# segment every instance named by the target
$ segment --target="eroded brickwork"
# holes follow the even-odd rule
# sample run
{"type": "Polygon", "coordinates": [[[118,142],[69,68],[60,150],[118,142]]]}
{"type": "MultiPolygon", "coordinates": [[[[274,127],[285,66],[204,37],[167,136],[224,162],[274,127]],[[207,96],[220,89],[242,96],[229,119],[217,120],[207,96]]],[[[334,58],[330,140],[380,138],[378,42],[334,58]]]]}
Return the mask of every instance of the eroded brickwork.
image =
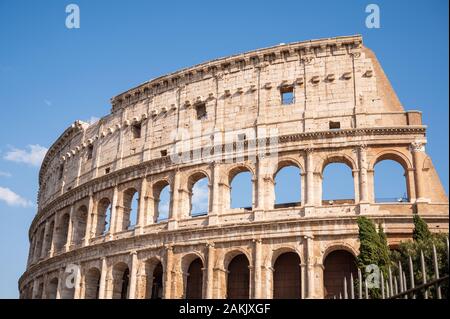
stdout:
{"type": "MultiPolygon", "coordinates": [[[[291,278],[299,278],[298,287],[289,285],[289,294],[304,298],[322,298],[326,296],[324,278],[336,278],[336,265],[328,266],[334,273],[324,276],[326,259],[330,253],[343,250],[356,257],[358,250],[356,217],[365,215],[382,224],[392,246],[411,237],[413,213],[422,215],[433,231],[448,231],[448,199],[426,150],[426,129],[421,120],[421,112],[404,110],[373,53],[363,45],[360,35],[280,45],[208,62],[154,79],[113,98],[111,113],[92,125],[78,121],[68,128],[52,146],[44,159],[39,176],[38,212],[30,228],[30,250],[27,270],[18,283],[22,298],[181,298],[200,294],[204,298],[223,298],[242,294],[252,298],[268,298],[285,295],[274,287],[288,287],[281,280],[279,265],[287,267],[291,278]],[[384,159],[396,160],[404,168],[409,201],[398,203],[376,203],[374,195],[374,165],[384,159]],[[336,162],[345,163],[352,169],[355,199],[329,202],[322,199],[322,173],[326,165],[336,162]],[[301,202],[281,207],[274,206],[274,179],[277,172],[288,164],[301,169],[301,202]],[[241,170],[252,173],[253,190],[252,207],[245,209],[230,209],[230,186],[232,178],[241,170]],[[209,185],[209,207],[206,215],[192,217],[190,213],[192,186],[200,177],[207,177],[209,185]],[[170,211],[168,220],[157,221],[159,194],[164,185],[170,185],[170,211]],[[199,160],[176,162],[180,150],[201,151],[218,144],[223,152],[211,151],[199,160]],[[262,155],[268,132],[276,138],[277,157],[262,155]],[[138,217],[135,227],[129,227],[131,196],[138,193],[138,217]],[[242,158],[236,148],[240,141],[245,151],[255,148],[257,155],[242,158]],[[107,205],[112,205],[109,231],[104,231],[107,205]],[[68,267],[74,267],[76,275],[72,286],[67,285],[68,267]],[[240,287],[243,277],[249,283],[240,287]],[[189,282],[198,285],[188,289],[189,282]],[[288,253],[297,254],[298,260],[288,253]]],[[[335,256],[332,260],[347,260],[349,255],[335,256]]]]}

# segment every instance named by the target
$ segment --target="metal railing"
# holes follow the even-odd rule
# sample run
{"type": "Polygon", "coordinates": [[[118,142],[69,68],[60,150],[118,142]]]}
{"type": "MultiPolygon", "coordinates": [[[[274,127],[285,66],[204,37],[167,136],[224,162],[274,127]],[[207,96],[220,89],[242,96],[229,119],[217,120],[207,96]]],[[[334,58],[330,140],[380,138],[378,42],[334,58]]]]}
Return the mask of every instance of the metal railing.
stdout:
{"type": "MultiPolygon", "coordinates": [[[[408,279],[400,261],[398,263],[397,274],[393,275],[392,267],[388,266],[388,277],[384,278],[383,271],[379,272],[380,278],[378,288],[381,292],[381,299],[407,299],[409,298],[416,299],[419,295],[425,299],[442,299],[442,293],[441,289],[444,284],[449,282],[449,275],[440,277],[439,270],[438,258],[435,245],[433,243],[432,250],[433,275],[431,281],[427,277],[427,268],[423,251],[420,252],[420,268],[419,272],[422,279],[420,283],[416,283],[414,273],[415,275],[412,257],[408,256],[408,279]],[[433,294],[429,294],[432,288],[434,288],[433,294]]],[[[339,292],[339,296],[334,296],[334,299],[356,299],[355,289],[358,289],[357,299],[371,299],[369,291],[373,286],[367,282],[367,279],[363,280],[361,269],[358,269],[358,284],[355,285],[353,274],[350,274],[349,282],[345,276],[343,283],[343,292],[339,292]]],[[[448,261],[449,255],[449,241],[447,237],[446,244],[447,252],[446,256],[448,261]]]]}

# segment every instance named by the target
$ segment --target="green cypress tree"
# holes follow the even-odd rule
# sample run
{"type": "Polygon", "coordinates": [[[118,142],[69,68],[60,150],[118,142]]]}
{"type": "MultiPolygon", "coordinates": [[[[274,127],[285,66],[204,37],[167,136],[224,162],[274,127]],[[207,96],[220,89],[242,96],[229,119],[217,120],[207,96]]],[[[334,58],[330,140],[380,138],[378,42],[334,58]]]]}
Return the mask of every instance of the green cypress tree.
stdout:
{"type": "MultiPolygon", "coordinates": [[[[360,216],[357,221],[359,229],[360,252],[357,258],[358,267],[364,271],[365,267],[372,264],[377,265],[385,277],[386,279],[387,269],[390,264],[390,251],[387,242],[386,234],[380,224],[379,228],[379,232],[377,232],[376,225],[371,220],[364,216],[360,216]]],[[[370,292],[372,298],[378,298],[382,295],[380,289],[371,289],[370,292]]]]}
{"type": "Polygon", "coordinates": [[[424,241],[429,240],[432,236],[431,232],[429,231],[428,226],[424,220],[417,214],[414,214],[413,219],[414,224],[413,239],[415,241],[424,241]]]}

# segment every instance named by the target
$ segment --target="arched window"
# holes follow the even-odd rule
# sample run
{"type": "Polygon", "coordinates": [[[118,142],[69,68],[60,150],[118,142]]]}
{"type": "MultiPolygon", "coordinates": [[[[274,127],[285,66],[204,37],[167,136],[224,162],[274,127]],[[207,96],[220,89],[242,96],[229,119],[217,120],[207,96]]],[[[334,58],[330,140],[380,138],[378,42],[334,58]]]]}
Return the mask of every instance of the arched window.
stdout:
{"type": "Polygon", "coordinates": [[[208,178],[203,175],[198,175],[191,178],[190,197],[190,215],[194,217],[207,214],[209,210],[209,191],[208,178]]]}
{"type": "Polygon", "coordinates": [[[42,248],[44,237],[45,229],[45,225],[43,225],[39,230],[37,235],[37,239],[36,244],[34,255],[35,260],[39,260],[42,255],[42,248]]]}
{"type": "Polygon", "coordinates": [[[157,260],[156,264],[152,261],[146,263],[146,277],[147,282],[146,283],[147,287],[146,292],[147,290],[146,297],[148,299],[163,299],[163,268],[161,262],[157,260]]]}
{"type": "Polygon", "coordinates": [[[95,268],[90,268],[87,272],[85,276],[85,294],[84,298],[87,299],[98,299],[99,297],[100,280],[101,274],[99,269],[95,268]]]}
{"type": "Polygon", "coordinates": [[[200,258],[197,258],[191,262],[187,271],[186,288],[186,299],[202,299],[203,275],[203,264],[200,258]]]}
{"type": "Polygon", "coordinates": [[[344,279],[348,280],[347,281],[347,288],[349,288],[350,276],[353,276],[353,280],[357,278],[356,258],[352,254],[345,250],[335,250],[328,254],[325,259],[324,264],[324,294],[325,298],[338,298],[340,293],[344,297],[344,279]]]}
{"type": "Polygon", "coordinates": [[[137,223],[138,205],[138,193],[136,189],[130,188],[124,192],[123,197],[123,212],[121,218],[118,222],[118,231],[126,230],[129,229],[133,229],[137,223]]]}
{"type": "Polygon", "coordinates": [[[112,298],[115,299],[125,299],[128,297],[129,281],[129,269],[127,265],[122,262],[115,265],[114,264],[113,271],[113,287],[112,298]]]}
{"type": "Polygon", "coordinates": [[[61,217],[59,225],[59,231],[57,232],[58,236],[57,241],[57,251],[58,251],[62,250],[67,242],[68,238],[68,231],[70,220],[70,214],[66,213],[61,217]]]}
{"type": "Polygon", "coordinates": [[[44,252],[47,256],[51,248],[53,237],[53,233],[55,225],[54,221],[53,219],[50,223],[49,230],[44,240],[44,246],[45,244],[44,250],[44,252]]]}
{"type": "Polygon", "coordinates": [[[107,198],[103,198],[103,199],[99,201],[97,209],[97,221],[95,235],[98,236],[104,235],[110,231],[111,218],[112,210],[112,206],[110,200],[107,198]]]}
{"type": "Polygon", "coordinates": [[[227,299],[249,299],[249,262],[247,258],[244,254],[239,254],[232,259],[228,266],[227,287],[227,299]]]}
{"type": "Polygon", "coordinates": [[[253,186],[252,181],[252,174],[248,171],[242,171],[230,177],[230,208],[243,208],[251,210],[253,201],[252,196],[252,190],[253,186]]]}
{"type": "Polygon", "coordinates": [[[273,299],[301,299],[301,276],[300,259],[297,254],[292,252],[287,252],[289,253],[284,253],[277,258],[274,265],[273,280],[273,299]]]}
{"type": "Polygon", "coordinates": [[[401,164],[393,160],[386,159],[377,162],[374,168],[374,180],[375,202],[381,203],[384,202],[409,202],[409,197],[407,191],[405,170],[401,164]]]}
{"type": "Polygon", "coordinates": [[[331,163],[327,164],[323,171],[322,182],[322,200],[325,205],[333,204],[354,203],[354,184],[352,172],[351,168],[347,165],[343,163],[331,163]]]}
{"type": "Polygon", "coordinates": [[[155,210],[155,222],[164,221],[169,219],[170,215],[171,204],[171,200],[170,185],[166,181],[162,181],[162,182],[155,184],[154,188],[155,210]]]}
{"type": "Polygon", "coordinates": [[[298,206],[301,201],[301,180],[300,169],[296,166],[290,165],[281,168],[275,175],[275,207],[281,207],[298,206]]]}
{"type": "Polygon", "coordinates": [[[88,213],[87,207],[83,205],[76,210],[74,218],[74,230],[73,241],[75,245],[79,245],[83,242],[82,241],[86,234],[86,227],[87,223],[88,213]]]}
{"type": "Polygon", "coordinates": [[[56,299],[57,295],[58,282],[58,278],[54,277],[56,278],[52,278],[48,283],[46,289],[46,298],[49,299],[56,299]]]}

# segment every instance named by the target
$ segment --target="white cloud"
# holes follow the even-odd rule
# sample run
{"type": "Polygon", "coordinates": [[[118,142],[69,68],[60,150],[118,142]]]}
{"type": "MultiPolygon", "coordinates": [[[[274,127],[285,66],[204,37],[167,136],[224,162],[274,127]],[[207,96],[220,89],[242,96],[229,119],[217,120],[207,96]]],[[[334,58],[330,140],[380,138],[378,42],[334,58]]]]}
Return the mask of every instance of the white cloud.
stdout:
{"type": "Polygon", "coordinates": [[[52,101],[45,99],[44,98],[44,103],[48,106],[52,106],[52,101]]]}
{"type": "Polygon", "coordinates": [[[194,214],[199,213],[203,213],[208,211],[208,194],[209,190],[208,185],[208,181],[209,180],[206,179],[199,181],[194,185],[192,192],[193,190],[192,201],[192,211],[194,214]]]}
{"type": "Polygon", "coordinates": [[[21,163],[25,163],[34,166],[39,166],[41,163],[48,149],[42,146],[38,145],[28,145],[27,148],[29,149],[21,149],[13,148],[9,151],[8,151],[4,157],[5,160],[21,163]]]}
{"type": "Polygon", "coordinates": [[[0,177],[11,177],[12,175],[12,174],[8,172],[0,171],[0,177]]]}
{"type": "Polygon", "coordinates": [[[12,191],[8,188],[0,187],[0,201],[4,201],[7,205],[12,206],[29,207],[33,206],[32,202],[23,198],[19,195],[12,191]]]}

